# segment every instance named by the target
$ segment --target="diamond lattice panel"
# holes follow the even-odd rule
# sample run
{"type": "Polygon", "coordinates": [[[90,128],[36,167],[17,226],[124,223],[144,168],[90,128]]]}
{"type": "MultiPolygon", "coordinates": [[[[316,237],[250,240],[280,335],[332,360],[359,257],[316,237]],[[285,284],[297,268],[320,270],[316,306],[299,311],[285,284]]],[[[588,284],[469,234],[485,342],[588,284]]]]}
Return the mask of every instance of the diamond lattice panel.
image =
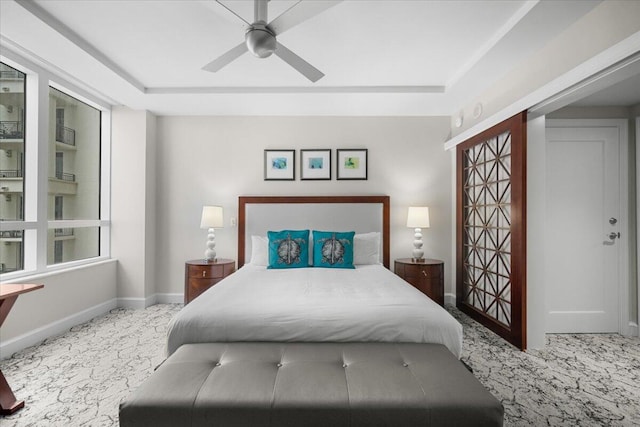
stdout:
{"type": "Polygon", "coordinates": [[[511,193],[511,132],[506,132],[464,151],[463,192],[463,290],[463,301],[509,328],[511,324],[511,193]]]}

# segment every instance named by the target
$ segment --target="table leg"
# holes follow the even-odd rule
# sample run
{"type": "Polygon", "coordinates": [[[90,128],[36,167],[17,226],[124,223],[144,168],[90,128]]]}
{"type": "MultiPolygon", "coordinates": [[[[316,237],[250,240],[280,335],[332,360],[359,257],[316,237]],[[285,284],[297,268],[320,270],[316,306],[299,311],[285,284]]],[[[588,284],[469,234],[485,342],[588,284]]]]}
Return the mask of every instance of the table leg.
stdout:
{"type": "Polygon", "coordinates": [[[24,407],[24,401],[18,401],[15,397],[2,372],[0,370],[0,415],[9,415],[24,407]]]}

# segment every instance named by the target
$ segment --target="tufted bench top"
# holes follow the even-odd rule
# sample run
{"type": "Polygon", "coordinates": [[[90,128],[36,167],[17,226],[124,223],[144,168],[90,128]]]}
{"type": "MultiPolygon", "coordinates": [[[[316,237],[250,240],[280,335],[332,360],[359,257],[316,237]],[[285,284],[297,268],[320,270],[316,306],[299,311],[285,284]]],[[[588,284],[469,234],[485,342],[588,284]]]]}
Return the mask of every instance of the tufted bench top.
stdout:
{"type": "Polygon", "coordinates": [[[502,426],[503,406],[480,383],[444,346],[436,344],[391,343],[199,343],[183,345],[172,355],[130,396],[120,404],[120,425],[124,427],[145,426],[229,426],[305,426],[502,426]]]}

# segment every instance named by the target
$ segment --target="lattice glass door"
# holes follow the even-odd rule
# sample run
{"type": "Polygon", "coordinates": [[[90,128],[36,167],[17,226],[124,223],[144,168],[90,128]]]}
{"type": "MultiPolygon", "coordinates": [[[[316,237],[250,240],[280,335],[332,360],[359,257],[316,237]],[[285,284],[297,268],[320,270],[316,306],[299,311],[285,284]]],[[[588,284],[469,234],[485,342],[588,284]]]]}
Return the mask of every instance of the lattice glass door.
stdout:
{"type": "Polygon", "coordinates": [[[522,349],[526,348],[525,309],[525,172],[525,115],[522,113],[459,145],[457,151],[457,307],[522,349]]]}

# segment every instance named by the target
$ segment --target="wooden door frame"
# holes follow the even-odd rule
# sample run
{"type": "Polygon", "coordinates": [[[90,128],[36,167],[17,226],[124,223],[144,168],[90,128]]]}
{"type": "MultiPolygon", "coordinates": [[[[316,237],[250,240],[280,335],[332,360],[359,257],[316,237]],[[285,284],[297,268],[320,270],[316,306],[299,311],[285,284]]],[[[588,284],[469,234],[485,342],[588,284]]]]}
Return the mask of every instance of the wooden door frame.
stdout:
{"type": "Polygon", "coordinates": [[[526,128],[527,113],[524,111],[463,142],[456,147],[456,306],[462,311],[522,350],[526,349],[527,336],[526,331],[527,318],[526,293],[526,178],[527,168],[526,143],[527,139],[526,128]],[[464,215],[463,211],[464,197],[464,158],[463,151],[478,144],[502,134],[511,131],[511,226],[511,264],[510,268],[511,296],[511,328],[507,327],[463,301],[464,293],[463,277],[464,215]]]}
{"type": "MultiPolygon", "coordinates": [[[[638,336],[638,323],[630,319],[629,303],[630,295],[630,265],[631,245],[635,239],[630,235],[629,210],[629,138],[628,134],[629,120],[625,119],[546,119],[544,128],[601,127],[617,127],[619,134],[619,157],[620,161],[619,170],[620,199],[619,206],[619,226],[622,239],[618,240],[621,246],[620,255],[618,262],[619,275],[618,292],[618,306],[619,318],[618,333],[627,336],[638,336]]],[[[552,289],[547,288],[546,292],[547,298],[552,289]]],[[[545,305],[545,324],[548,311],[545,305]]],[[[546,159],[545,164],[540,166],[545,167],[541,170],[546,170],[546,159]]],[[[550,282],[546,279],[545,285],[550,282]]],[[[545,148],[547,143],[545,137],[545,148]]],[[[546,147],[545,149],[545,160],[546,158],[546,147]]]]}

